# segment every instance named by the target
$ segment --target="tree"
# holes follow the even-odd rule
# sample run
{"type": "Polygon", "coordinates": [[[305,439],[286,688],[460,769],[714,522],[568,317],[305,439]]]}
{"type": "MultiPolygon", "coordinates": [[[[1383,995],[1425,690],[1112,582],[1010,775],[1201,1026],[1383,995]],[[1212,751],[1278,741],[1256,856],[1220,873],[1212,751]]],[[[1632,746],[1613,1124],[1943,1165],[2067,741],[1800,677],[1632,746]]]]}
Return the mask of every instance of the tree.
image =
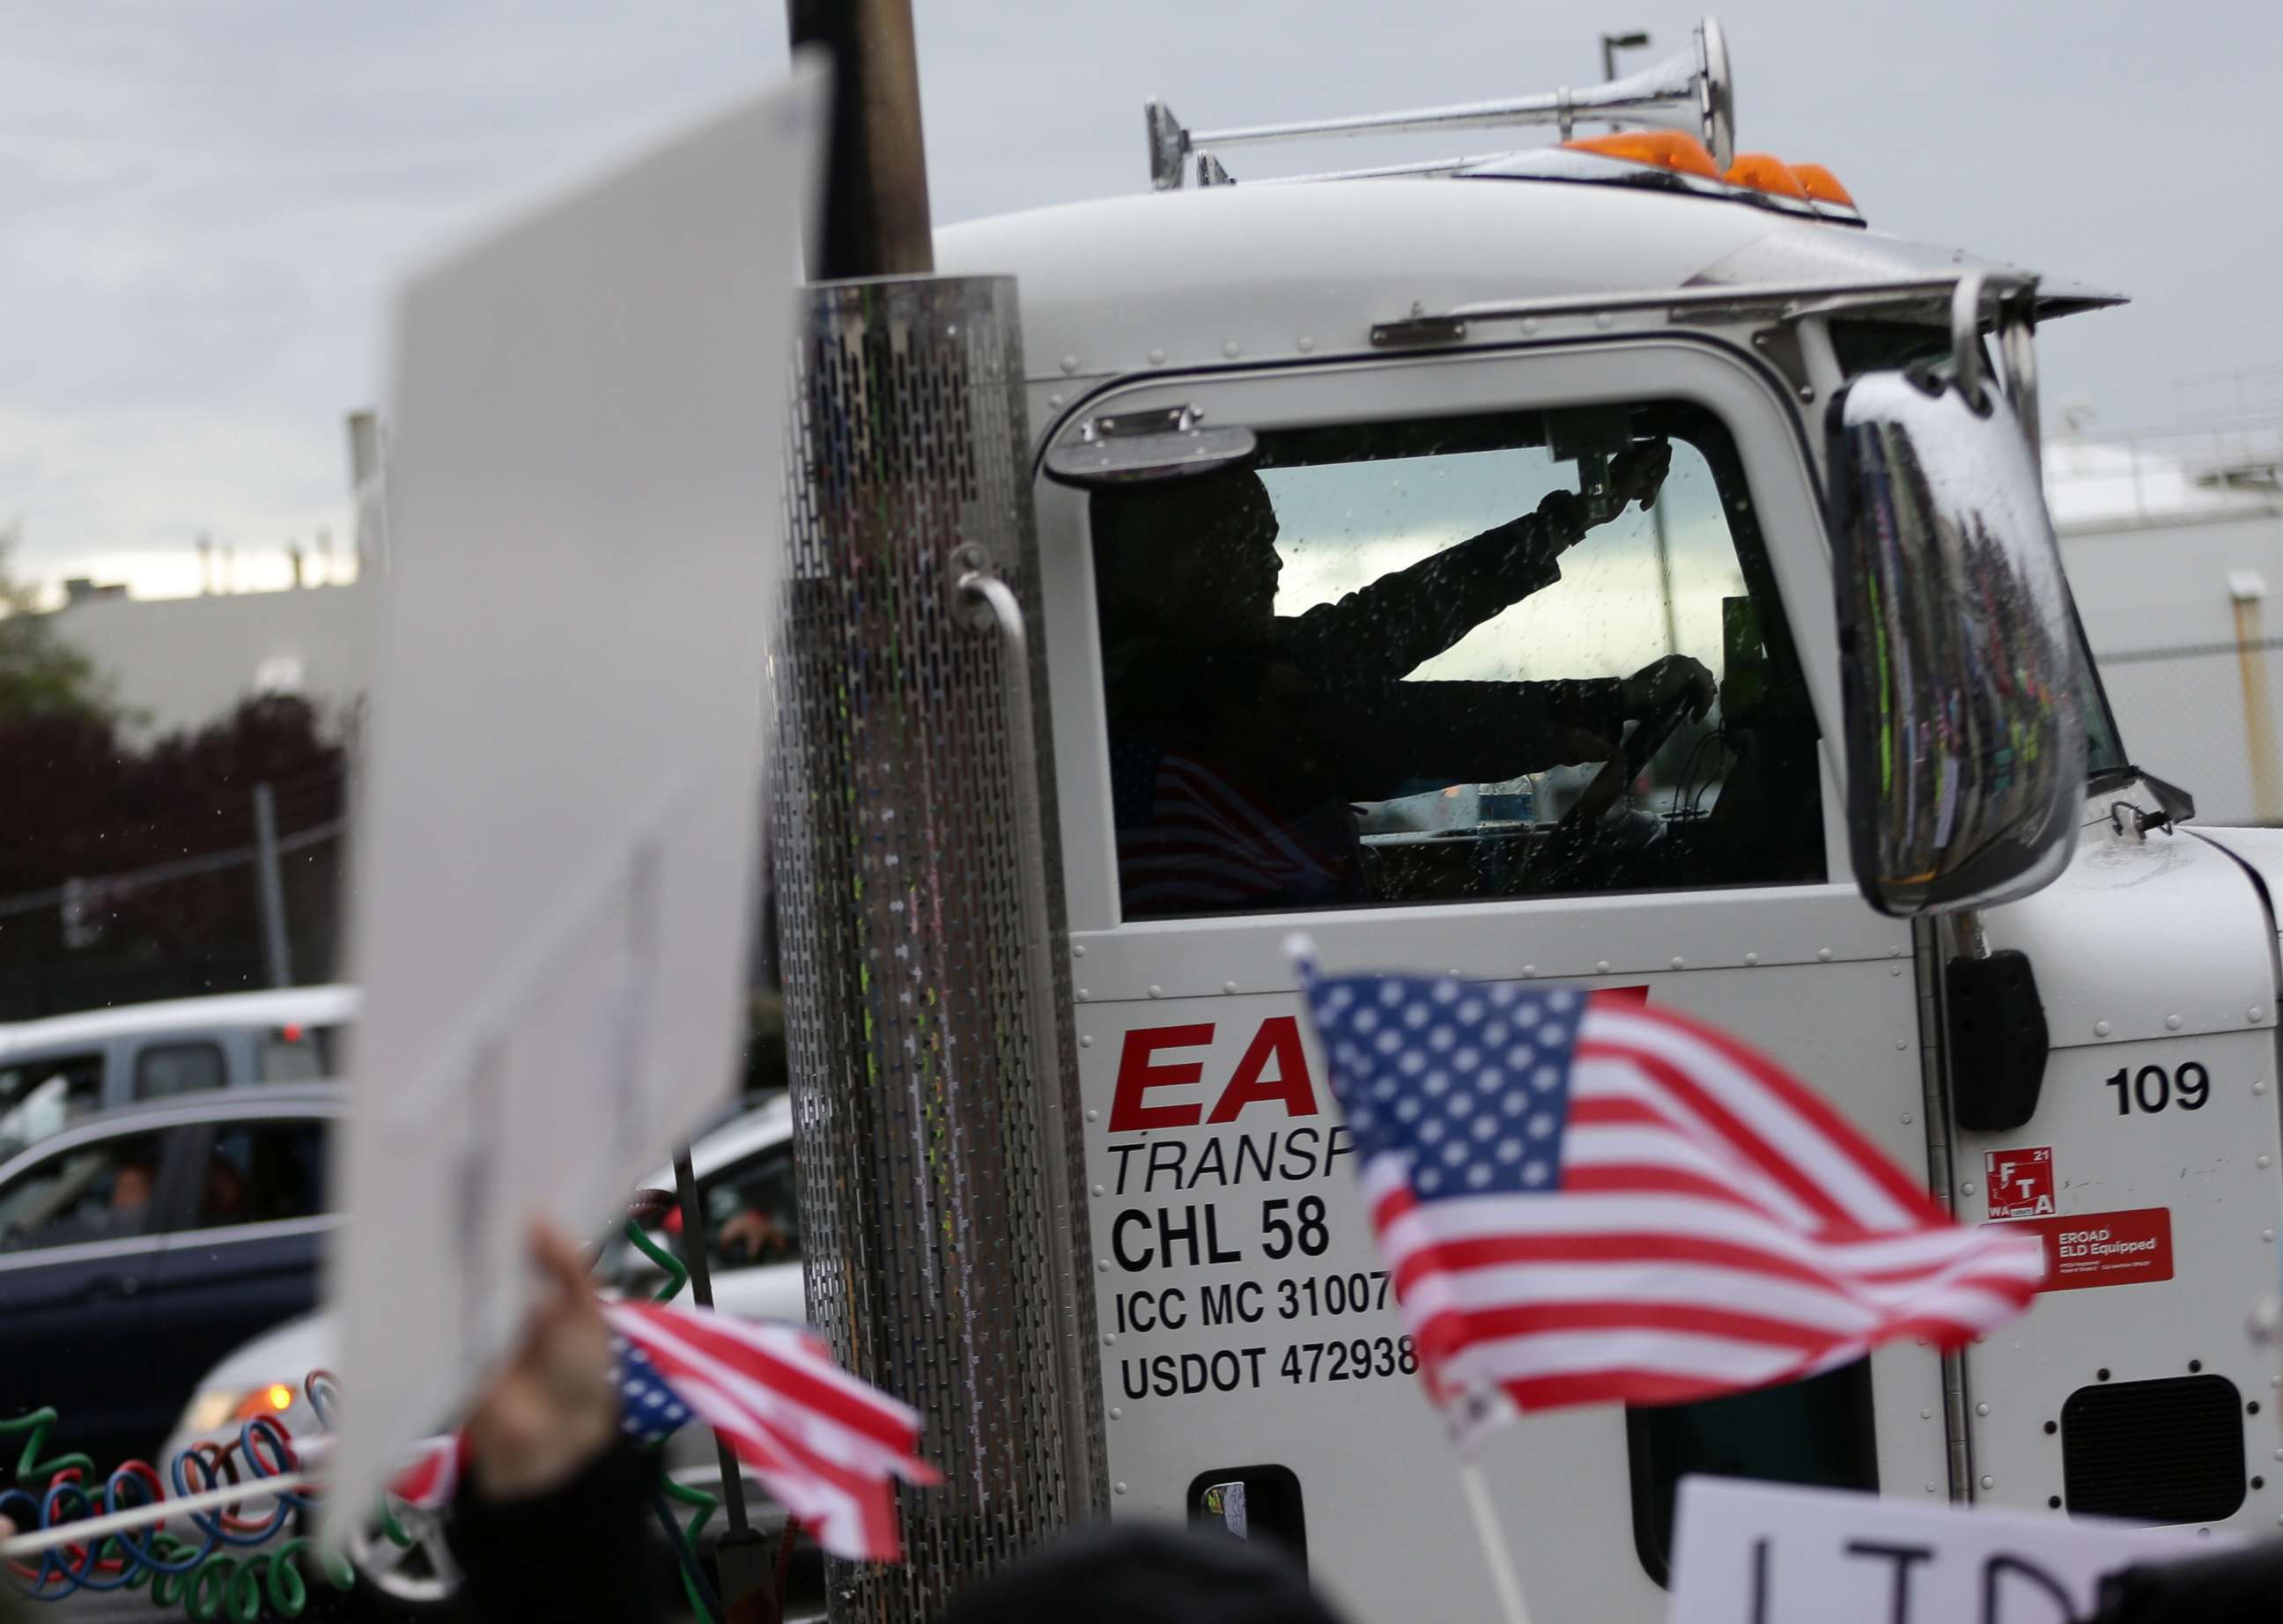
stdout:
{"type": "Polygon", "coordinates": [[[31,587],[10,575],[9,558],[21,538],[18,526],[0,526],[0,723],[37,719],[68,718],[107,725],[116,717],[112,688],[87,657],[58,638],[50,618],[35,610],[31,587]]]}
{"type": "MultiPolygon", "coordinates": [[[[261,962],[253,796],[258,783],[271,787],[281,836],[338,828],[347,812],[345,747],[323,735],[313,708],[298,697],[252,698],[202,727],[163,737],[139,750],[119,742],[110,720],[91,714],[60,711],[0,719],[0,1022],[94,1004],[193,994],[261,984],[261,962]],[[59,889],[85,887],[73,930],[67,931],[59,889]]],[[[288,851],[282,869],[289,927],[296,935],[295,969],[307,976],[331,974],[339,913],[341,841],[326,834],[288,851]]]]}

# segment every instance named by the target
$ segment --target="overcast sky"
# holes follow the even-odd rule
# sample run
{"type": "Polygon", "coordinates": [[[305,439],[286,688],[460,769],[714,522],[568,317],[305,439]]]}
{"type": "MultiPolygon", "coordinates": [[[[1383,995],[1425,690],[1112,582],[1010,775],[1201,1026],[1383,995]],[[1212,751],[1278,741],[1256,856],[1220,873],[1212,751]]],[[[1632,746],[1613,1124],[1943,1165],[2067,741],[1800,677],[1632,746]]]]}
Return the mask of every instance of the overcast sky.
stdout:
{"type": "MultiPolygon", "coordinates": [[[[343,414],[381,399],[387,292],[398,276],[508,199],[566,178],[783,69],[782,8],[754,0],[0,0],[0,523],[20,518],[28,573],[129,575],[141,591],[194,590],[198,533],[235,548],[245,585],[279,579],[284,545],[327,525],[347,548],[343,414]]],[[[1959,245],[2132,293],[2136,304],[2046,330],[2046,403],[2089,402],[2107,429],[2230,411],[2236,387],[2187,379],[2283,361],[2273,100],[2283,55],[2283,7],[2242,0],[1854,0],[1850,4],[1733,0],[1719,10],[1734,54],[1740,145],[1831,166],[1882,229],[1959,245]]],[[[1486,97],[1598,79],[1598,32],[1645,26],[1656,40],[1636,65],[1685,46],[1695,11],[1656,0],[1556,5],[1538,0],[1175,0],[1092,7],[1059,0],[916,0],[931,176],[939,222],[1146,186],[1141,104],[1152,94],[1208,126],[1486,97]]],[[[1342,146],[1247,158],[1297,168],[1435,153],[1435,148],[1342,146]]],[[[2283,408],[2282,369],[2244,385],[2252,404],[2283,408]]]]}

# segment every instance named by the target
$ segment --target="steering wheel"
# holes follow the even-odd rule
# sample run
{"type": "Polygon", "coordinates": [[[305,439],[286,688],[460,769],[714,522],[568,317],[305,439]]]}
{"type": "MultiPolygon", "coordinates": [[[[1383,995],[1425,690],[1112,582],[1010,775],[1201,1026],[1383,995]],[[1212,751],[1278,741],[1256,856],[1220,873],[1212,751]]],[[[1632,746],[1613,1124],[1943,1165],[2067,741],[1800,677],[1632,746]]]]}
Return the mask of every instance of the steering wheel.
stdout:
{"type": "Polygon", "coordinates": [[[1623,792],[1640,773],[1693,709],[1698,696],[1693,688],[1682,688],[1635,727],[1617,754],[1606,763],[1554,828],[1554,840],[1573,840],[1599,821],[1623,792]]]}

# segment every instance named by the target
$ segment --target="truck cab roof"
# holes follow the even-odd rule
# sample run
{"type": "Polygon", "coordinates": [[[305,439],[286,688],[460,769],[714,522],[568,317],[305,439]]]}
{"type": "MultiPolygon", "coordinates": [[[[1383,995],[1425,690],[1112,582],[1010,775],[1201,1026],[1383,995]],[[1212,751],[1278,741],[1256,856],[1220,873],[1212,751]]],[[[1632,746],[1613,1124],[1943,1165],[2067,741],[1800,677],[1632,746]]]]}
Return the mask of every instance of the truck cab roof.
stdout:
{"type": "MultiPolygon", "coordinates": [[[[1457,177],[1336,180],[1296,184],[1241,184],[1119,197],[1028,211],[947,228],[936,235],[939,268],[951,274],[1019,276],[1027,373],[1033,384],[1082,383],[1165,369],[1262,364],[1375,353],[1373,325],[1496,304],[1718,288],[1808,287],[1954,277],[1963,269],[2011,270],[1996,261],[1828,221],[1795,217],[1736,199],[1625,185],[1484,174],[1457,177]]],[[[2046,280],[2038,290],[2041,315],[2115,302],[2114,296],[2046,280]]]]}

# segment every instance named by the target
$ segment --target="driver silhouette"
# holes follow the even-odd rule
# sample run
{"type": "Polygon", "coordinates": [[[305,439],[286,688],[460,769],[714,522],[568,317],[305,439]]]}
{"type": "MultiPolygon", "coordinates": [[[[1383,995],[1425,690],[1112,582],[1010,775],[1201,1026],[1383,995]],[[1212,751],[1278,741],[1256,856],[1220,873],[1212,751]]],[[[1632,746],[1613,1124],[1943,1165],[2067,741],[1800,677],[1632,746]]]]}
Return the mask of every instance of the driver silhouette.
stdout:
{"type": "Polygon", "coordinates": [[[1497,781],[1563,763],[1609,758],[1624,726],[1684,698],[1700,719],[1715,696],[1710,672],[1687,657],[1666,657],[1628,678],[1527,682],[1403,680],[1480,624],[1560,579],[1559,555],[1636,500],[1652,505],[1671,464],[1668,443],[1639,443],[1611,460],[1608,499],[1598,513],[1571,492],[1551,492],[1535,510],[1294,618],[1276,615],[1279,522],[1265,484],[1251,471],[1202,476],[1168,486],[1095,494],[1093,515],[1121,892],[1127,918],[1321,905],[1364,899],[1364,875],[1352,801],[1384,798],[1417,785],[1497,781]]]}

